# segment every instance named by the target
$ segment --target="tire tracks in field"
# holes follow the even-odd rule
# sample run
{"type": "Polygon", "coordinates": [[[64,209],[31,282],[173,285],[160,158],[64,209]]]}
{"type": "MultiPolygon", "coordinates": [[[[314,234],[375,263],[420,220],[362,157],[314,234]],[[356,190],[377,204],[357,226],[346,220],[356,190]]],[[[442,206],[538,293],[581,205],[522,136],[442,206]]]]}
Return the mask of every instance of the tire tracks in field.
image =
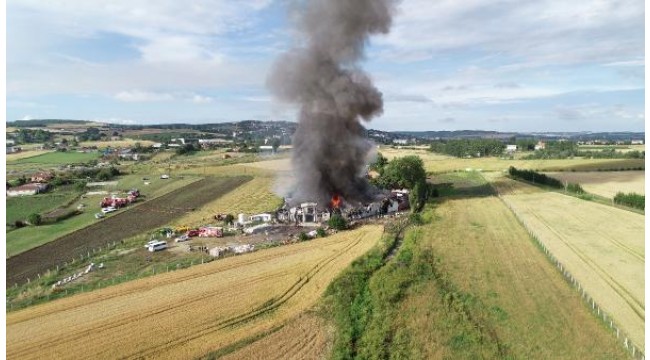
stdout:
{"type": "Polygon", "coordinates": [[[327,265],[361,242],[365,234],[360,234],[358,238],[349,243],[342,249],[336,252],[331,256],[325,258],[312,267],[306,274],[302,276],[277,299],[265,306],[256,310],[238,315],[225,320],[207,326],[202,329],[192,331],[191,335],[184,336],[167,343],[163,346],[157,346],[142,350],[121,359],[151,357],[160,352],[200,338],[214,332],[250,321],[259,316],[265,314],[278,308],[296,295],[302,288],[306,284],[327,265]]]}
{"type": "MultiPolygon", "coordinates": [[[[94,333],[104,332],[151,317],[183,312],[187,305],[203,302],[211,298],[221,295],[210,292],[200,294],[185,300],[177,306],[136,313],[129,316],[122,316],[115,320],[96,327],[78,329],[64,337],[56,337],[44,342],[25,347],[14,353],[6,353],[10,357],[21,357],[41,348],[55,345],[65,342],[71,343],[81,339],[90,331],[94,333]]],[[[290,245],[283,247],[285,251],[270,253],[243,264],[239,263],[231,264],[227,267],[199,274],[193,273],[187,273],[180,276],[174,276],[162,282],[151,283],[144,287],[136,287],[127,292],[116,292],[107,296],[94,297],[92,302],[85,303],[80,306],[84,306],[118,297],[127,296],[152,290],[162,285],[174,285],[189,280],[195,280],[238,268],[272,260],[277,257],[295,252],[295,248],[290,245]]],[[[325,264],[330,262],[361,241],[364,234],[360,234],[359,238],[353,243],[347,245],[335,254],[320,261],[307,272],[307,277],[302,277],[272,303],[263,307],[253,310],[254,317],[273,309],[285,302],[304,286],[325,264]]],[[[248,320],[251,313],[245,313],[237,316],[224,319],[218,322],[219,328],[212,331],[216,331],[248,320]]],[[[250,280],[251,284],[267,281],[269,276],[260,276],[250,280]]],[[[342,242],[350,242],[346,239],[341,239],[324,246],[336,245],[342,242]]],[[[30,320],[43,314],[36,315],[11,324],[13,325],[30,320]]],[[[70,311],[78,306],[73,306],[56,312],[70,311]]],[[[273,276],[281,276],[286,275],[281,273],[273,276]]]]}

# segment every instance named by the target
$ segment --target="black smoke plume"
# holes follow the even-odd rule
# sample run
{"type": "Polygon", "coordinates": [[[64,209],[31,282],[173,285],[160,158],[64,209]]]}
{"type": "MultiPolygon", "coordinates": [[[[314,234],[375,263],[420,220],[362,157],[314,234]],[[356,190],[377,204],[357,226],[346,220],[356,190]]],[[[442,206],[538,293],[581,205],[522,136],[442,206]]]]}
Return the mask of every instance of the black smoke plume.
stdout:
{"type": "Polygon", "coordinates": [[[297,177],[297,181],[291,195],[293,202],[308,201],[327,203],[333,195],[338,195],[349,202],[365,202],[373,200],[378,191],[369,184],[365,177],[365,166],[374,154],[372,143],[363,136],[365,130],[360,121],[369,121],[383,112],[382,95],[359,65],[364,55],[364,49],[370,35],[388,33],[395,6],[395,0],[306,0],[298,5],[298,28],[302,36],[300,45],[278,58],[267,82],[272,93],[281,100],[299,105],[299,123],[293,141],[293,167],[297,177]]]}

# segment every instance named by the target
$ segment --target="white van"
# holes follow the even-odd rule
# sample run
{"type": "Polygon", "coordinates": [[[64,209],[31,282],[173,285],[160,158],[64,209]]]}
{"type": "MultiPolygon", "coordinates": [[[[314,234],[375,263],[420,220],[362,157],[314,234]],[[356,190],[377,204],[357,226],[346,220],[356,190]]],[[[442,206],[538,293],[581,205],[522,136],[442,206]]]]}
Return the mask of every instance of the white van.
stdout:
{"type": "Polygon", "coordinates": [[[155,241],[157,242],[153,242],[149,243],[148,250],[148,251],[153,252],[166,249],[167,247],[167,242],[163,241],[155,241]]]}

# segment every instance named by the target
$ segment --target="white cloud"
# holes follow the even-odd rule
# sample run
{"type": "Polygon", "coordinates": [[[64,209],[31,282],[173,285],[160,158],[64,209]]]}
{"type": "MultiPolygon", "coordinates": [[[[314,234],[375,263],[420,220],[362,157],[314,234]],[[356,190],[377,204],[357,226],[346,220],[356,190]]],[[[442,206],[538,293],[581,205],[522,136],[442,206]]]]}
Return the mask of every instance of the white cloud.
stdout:
{"type": "Polygon", "coordinates": [[[121,91],[115,95],[115,99],[125,102],[146,102],[169,101],[174,100],[174,95],[167,93],[160,93],[152,92],[137,90],[121,91]]]}
{"type": "Polygon", "coordinates": [[[496,52],[538,64],[563,64],[618,61],[643,56],[644,40],[644,3],[636,0],[595,0],[573,1],[543,0],[507,0],[503,1],[481,0],[458,1],[454,0],[404,0],[401,4],[391,32],[387,37],[377,37],[376,42],[385,45],[384,56],[391,59],[410,57],[417,59],[431,58],[461,50],[476,52],[496,52]]]}
{"type": "Polygon", "coordinates": [[[190,100],[192,103],[199,104],[206,104],[211,103],[213,102],[213,98],[207,96],[197,95],[199,94],[195,94],[191,96],[190,100]]]}

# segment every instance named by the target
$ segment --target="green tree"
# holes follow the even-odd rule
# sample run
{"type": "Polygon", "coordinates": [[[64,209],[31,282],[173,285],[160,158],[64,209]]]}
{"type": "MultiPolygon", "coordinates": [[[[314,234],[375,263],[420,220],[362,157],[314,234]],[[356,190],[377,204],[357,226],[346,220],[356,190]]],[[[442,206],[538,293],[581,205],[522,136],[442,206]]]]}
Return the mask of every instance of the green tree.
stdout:
{"type": "Polygon", "coordinates": [[[407,188],[411,189],[418,183],[426,182],[426,173],[422,159],[414,155],[396,158],[391,161],[384,167],[384,171],[378,181],[379,185],[384,188],[407,188]]]}
{"type": "Polygon", "coordinates": [[[372,162],[369,166],[370,170],[372,170],[376,171],[381,175],[383,172],[384,168],[388,163],[388,159],[381,154],[382,153],[377,153],[377,156],[374,162],[372,162]]]}
{"type": "Polygon", "coordinates": [[[347,221],[339,214],[333,214],[330,218],[328,222],[328,225],[332,228],[333,228],[337,230],[343,230],[347,228],[347,221]]]}
{"type": "Polygon", "coordinates": [[[272,141],[272,145],[274,153],[275,151],[276,153],[281,143],[280,139],[276,138],[275,137],[272,141]]]}
{"type": "Polygon", "coordinates": [[[33,213],[29,215],[27,219],[30,225],[37,226],[41,224],[42,220],[41,214],[33,213]]]}
{"type": "Polygon", "coordinates": [[[325,237],[327,235],[324,229],[323,228],[319,228],[315,231],[317,231],[317,235],[320,237],[325,237]]]}

